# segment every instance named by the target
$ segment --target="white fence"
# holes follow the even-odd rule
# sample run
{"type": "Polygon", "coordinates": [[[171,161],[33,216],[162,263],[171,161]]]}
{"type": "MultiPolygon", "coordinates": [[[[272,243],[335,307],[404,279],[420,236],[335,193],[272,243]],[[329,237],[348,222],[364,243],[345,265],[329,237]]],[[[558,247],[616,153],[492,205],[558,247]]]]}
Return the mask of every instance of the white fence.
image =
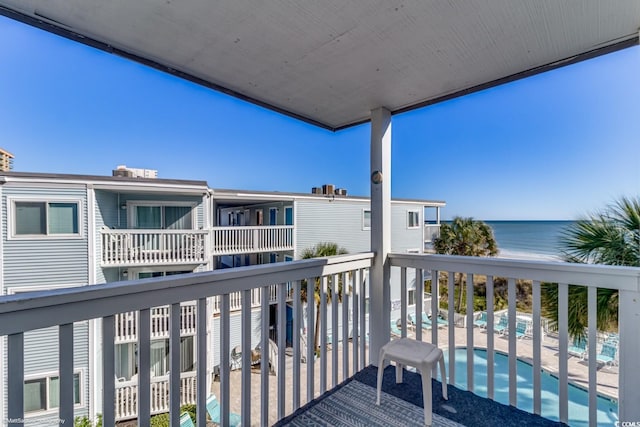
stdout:
{"type": "Polygon", "coordinates": [[[278,251],[293,250],[294,246],[293,238],[294,226],[246,226],[242,227],[215,227],[211,230],[212,254],[214,256],[278,251]]]}
{"type": "Polygon", "coordinates": [[[102,266],[130,266],[162,264],[198,264],[207,262],[207,255],[205,249],[208,232],[201,230],[136,230],[129,229],[125,230],[101,230],[102,244],[102,257],[101,262],[102,266]]]}
{"type": "Polygon", "coordinates": [[[106,229],[101,231],[102,251],[101,263],[102,267],[115,266],[139,266],[163,264],[199,264],[208,262],[212,256],[232,255],[267,252],[290,251],[294,249],[294,226],[244,226],[240,227],[214,227],[208,230],[170,230],[106,229]]]}
{"type": "MultiPolygon", "coordinates": [[[[36,295],[24,294],[0,297],[0,337],[6,336],[7,371],[5,395],[0,398],[7,402],[5,415],[8,420],[24,420],[24,388],[25,344],[24,332],[58,325],[59,345],[58,351],[60,392],[58,415],[61,420],[74,418],[74,347],[73,322],[91,320],[101,327],[102,347],[100,373],[90,371],[91,381],[102,381],[95,389],[102,390],[102,396],[92,396],[92,400],[100,401],[104,425],[114,425],[117,417],[133,417],[134,406],[139,425],[149,425],[150,416],[162,407],[169,410],[172,425],[179,425],[180,403],[194,400],[192,391],[195,383],[195,403],[203,409],[210,390],[211,367],[207,366],[209,346],[221,349],[220,382],[221,425],[228,425],[230,410],[230,295],[239,291],[242,300],[241,329],[242,348],[251,349],[251,294],[257,289],[261,290],[260,310],[263,319],[269,318],[270,287],[276,283],[278,338],[277,349],[285,349],[286,299],[289,290],[293,289],[292,318],[292,357],[285,365],[286,351],[262,351],[260,355],[260,400],[251,399],[251,356],[241,359],[241,415],[244,425],[270,424],[269,411],[272,407],[278,420],[287,415],[285,403],[291,402],[291,412],[327,391],[327,375],[331,371],[333,387],[366,366],[368,358],[366,342],[365,297],[368,293],[365,277],[374,254],[365,253],[157,278],[47,291],[36,295]],[[136,385],[117,383],[115,373],[116,316],[138,311],[135,325],[138,353],[138,375],[136,385]],[[152,317],[156,307],[168,307],[169,357],[168,382],[151,376],[151,354],[152,317]],[[195,301],[195,330],[196,366],[195,377],[180,374],[180,339],[184,306],[187,301],[195,301]],[[352,313],[352,339],[341,342],[342,364],[337,359],[337,350],[330,359],[327,354],[327,316],[336,319],[339,307],[352,313]],[[320,348],[317,362],[315,346],[300,346],[301,342],[314,343],[315,328],[308,328],[302,340],[302,291],[315,296],[316,282],[320,284],[320,348]],[[208,331],[207,298],[220,296],[220,338],[215,342],[208,331]],[[344,285],[342,304],[328,304],[328,277],[334,277],[330,282],[336,287],[340,277],[344,285]],[[277,374],[277,394],[269,393],[270,362],[277,374]],[[260,405],[260,419],[251,419],[251,405],[260,405]],[[306,382],[301,379],[301,365],[303,358],[306,362],[306,382]],[[320,363],[320,376],[315,374],[314,363],[320,363]],[[286,387],[289,374],[291,385],[286,387]]],[[[269,349],[269,322],[260,322],[261,349],[269,349]]],[[[206,410],[199,410],[197,424],[206,425],[206,410]]],[[[309,310],[307,321],[314,325],[314,310],[309,310]]],[[[343,322],[343,336],[348,336],[348,322],[343,322]]],[[[338,349],[337,336],[333,336],[333,348],[338,349]]],[[[163,308],[157,314],[164,319],[166,315],[163,308]]],[[[156,329],[164,333],[166,323],[156,329]]],[[[21,424],[10,422],[9,426],[21,424]]]]}

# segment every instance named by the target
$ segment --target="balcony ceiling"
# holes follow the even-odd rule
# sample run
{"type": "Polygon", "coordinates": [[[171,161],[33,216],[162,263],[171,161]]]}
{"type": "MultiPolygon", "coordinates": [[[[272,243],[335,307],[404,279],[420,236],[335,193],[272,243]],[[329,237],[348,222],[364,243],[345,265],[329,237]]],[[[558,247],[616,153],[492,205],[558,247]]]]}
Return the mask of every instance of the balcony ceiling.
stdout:
{"type": "Polygon", "coordinates": [[[488,0],[484,1],[364,0],[334,0],[316,1],[294,0],[253,1],[241,0],[145,0],[125,1],[103,0],[0,0],[0,13],[117,54],[125,56],[221,91],[333,130],[367,121],[372,108],[384,106],[397,113],[440,101],[635,44],[640,26],[640,2],[636,0],[488,0]]]}

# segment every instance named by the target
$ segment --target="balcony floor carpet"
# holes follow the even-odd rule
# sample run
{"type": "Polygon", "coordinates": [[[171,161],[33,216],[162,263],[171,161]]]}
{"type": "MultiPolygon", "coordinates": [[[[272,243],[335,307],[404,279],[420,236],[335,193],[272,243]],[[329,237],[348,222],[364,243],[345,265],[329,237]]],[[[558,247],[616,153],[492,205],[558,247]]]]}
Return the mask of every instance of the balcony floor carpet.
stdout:
{"type": "MultiPolygon", "coordinates": [[[[395,369],[392,365],[385,369],[381,405],[376,405],[376,387],[377,367],[369,366],[324,395],[314,400],[279,422],[275,426],[424,426],[424,419],[421,380],[421,375],[405,370],[402,384],[395,384],[395,369]]],[[[448,386],[449,401],[442,399],[440,382],[433,380],[433,426],[502,426],[561,426],[562,424],[478,396],[470,392],[448,386]]]]}

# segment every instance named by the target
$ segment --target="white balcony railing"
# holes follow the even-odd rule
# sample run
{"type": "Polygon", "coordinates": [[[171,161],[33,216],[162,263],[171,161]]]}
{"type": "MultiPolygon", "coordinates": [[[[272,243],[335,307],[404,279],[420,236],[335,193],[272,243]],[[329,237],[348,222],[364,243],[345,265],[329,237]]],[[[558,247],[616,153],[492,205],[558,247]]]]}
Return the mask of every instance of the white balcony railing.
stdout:
{"type": "MultiPolygon", "coordinates": [[[[220,349],[220,382],[215,384],[225,420],[231,410],[241,413],[243,424],[271,424],[327,390],[329,371],[332,385],[361,369],[367,362],[365,299],[369,294],[366,271],[371,264],[371,253],[213,271],[209,272],[44,292],[38,295],[25,294],[0,297],[0,336],[6,335],[7,373],[7,419],[23,419],[24,373],[24,332],[59,325],[60,389],[69,391],[60,393],[60,419],[69,419],[73,414],[73,322],[97,318],[102,328],[102,409],[105,425],[113,425],[117,414],[114,360],[115,316],[123,312],[139,311],[138,349],[139,367],[135,397],[138,422],[147,426],[157,392],[150,374],[151,308],[169,305],[170,344],[169,408],[173,422],[177,424],[184,385],[180,369],[181,302],[196,301],[196,361],[205,361],[210,347],[220,349]],[[230,295],[240,291],[242,302],[241,348],[251,349],[252,293],[259,289],[261,318],[269,318],[270,286],[275,283],[281,292],[277,292],[277,349],[285,348],[285,338],[287,283],[293,283],[293,356],[286,360],[284,351],[271,351],[268,321],[260,323],[260,347],[269,350],[260,353],[260,389],[257,400],[251,385],[251,357],[241,358],[240,396],[231,396],[230,295]],[[301,342],[314,343],[314,328],[307,327],[304,334],[301,319],[305,317],[300,299],[301,281],[306,280],[306,291],[313,294],[317,277],[320,282],[319,361],[315,360],[315,346],[301,346],[301,342]],[[220,339],[207,345],[208,334],[207,299],[220,295],[220,339]],[[327,288],[341,281],[349,284],[342,304],[333,304],[336,293],[329,293],[327,288]],[[343,308],[343,317],[352,319],[351,325],[345,322],[328,336],[328,325],[337,325],[339,307],[343,308]],[[269,372],[277,372],[277,392],[269,392],[269,372]],[[338,335],[348,336],[351,327],[353,340],[339,342],[338,335]],[[260,404],[259,416],[252,417],[251,405],[260,404]],[[240,402],[239,406],[229,407],[232,400],[240,402]],[[342,364],[338,358],[338,346],[342,351],[342,364]]],[[[522,342],[516,336],[516,279],[533,280],[530,338],[533,370],[532,389],[534,413],[541,412],[541,353],[542,347],[540,282],[559,282],[559,311],[557,364],[559,420],[568,420],[569,379],[568,364],[568,284],[584,285],[588,291],[589,342],[598,342],[595,325],[597,288],[610,288],[619,290],[619,371],[618,398],[620,422],[640,419],[638,404],[640,400],[640,336],[636,333],[640,313],[640,269],[547,262],[405,254],[389,254],[389,266],[400,271],[401,318],[407,319],[407,272],[413,269],[420,283],[426,271],[435,279],[441,271],[451,289],[455,272],[466,276],[467,328],[454,326],[454,292],[448,292],[448,328],[424,332],[416,327],[415,338],[448,347],[449,383],[455,383],[456,334],[466,336],[467,360],[472,361],[475,344],[487,347],[487,396],[493,400],[495,392],[494,352],[497,347],[493,324],[497,321],[493,303],[495,277],[504,277],[508,283],[508,334],[502,339],[508,352],[508,386],[509,404],[517,406],[520,393],[529,393],[518,389],[516,364],[522,342]],[[473,287],[478,275],[486,276],[487,322],[486,343],[475,342],[473,326],[473,287]]],[[[596,424],[598,372],[596,346],[590,346],[587,357],[589,405],[589,424],[596,424]]],[[[195,381],[197,405],[202,408],[210,390],[207,383],[210,367],[198,363],[195,381]]],[[[417,295],[414,311],[418,319],[423,311],[438,312],[440,285],[432,287],[431,311],[417,295]]],[[[369,322],[390,324],[390,313],[371,312],[369,322]]],[[[474,363],[466,363],[467,387],[474,392],[474,363]]],[[[371,342],[385,341],[389,330],[371,330],[371,342]]],[[[316,310],[308,310],[307,325],[314,325],[316,310]]],[[[198,411],[199,424],[205,424],[205,411],[198,411]]]]}
{"type": "MultiPolygon", "coordinates": [[[[427,271],[432,279],[431,307],[422,307],[423,298],[416,296],[415,314],[418,319],[423,311],[437,314],[440,293],[439,273],[446,275],[448,290],[453,289],[455,274],[463,273],[466,277],[466,328],[462,332],[466,337],[467,361],[474,361],[474,283],[478,275],[486,276],[487,326],[486,338],[487,358],[487,397],[493,400],[495,392],[494,353],[497,343],[494,339],[494,323],[498,322],[494,310],[494,277],[506,278],[508,283],[508,385],[509,405],[517,406],[519,393],[533,393],[533,412],[540,415],[542,402],[541,373],[542,326],[541,321],[541,282],[558,283],[558,330],[557,371],[552,373],[559,378],[558,411],[560,421],[566,423],[568,419],[569,379],[568,364],[569,354],[568,315],[570,303],[568,296],[569,284],[587,287],[589,306],[583,308],[588,314],[588,343],[597,343],[596,316],[597,288],[617,289],[619,293],[619,340],[618,349],[619,375],[617,387],[620,423],[640,419],[640,411],[637,404],[640,400],[640,336],[637,331],[640,320],[640,268],[499,259],[434,255],[390,254],[390,265],[400,270],[403,300],[401,304],[401,317],[407,320],[407,270],[413,270],[419,284],[427,271]],[[516,279],[532,280],[532,308],[530,333],[532,354],[527,355],[533,362],[533,384],[528,384],[529,390],[517,390],[517,359],[521,353],[516,332],[516,279]]],[[[587,355],[588,371],[586,380],[589,397],[589,425],[596,425],[598,376],[597,345],[589,345],[587,355]]],[[[456,335],[453,291],[448,291],[448,335],[440,340],[448,342],[449,384],[455,384],[455,360],[456,335]]],[[[423,337],[422,328],[416,328],[416,339],[429,341],[439,346],[438,328],[433,328],[423,337]]],[[[474,363],[466,363],[467,389],[474,391],[474,363]]]]}
{"type": "MultiPolygon", "coordinates": [[[[119,344],[138,341],[138,333],[139,317],[137,312],[133,311],[130,312],[115,314],[115,343],[119,344]]],[[[170,306],[151,308],[151,314],[150,335],[152,340],[169,338],[170,332],[170,306]]],[[[195,302],[181,303],[180,312],[180,332],[181,336],[196,335],[196,322],[197,312],[195,302]]]]}
{"type": "MultiPolygon", "coordinates": [[[[242,294],[239,292],[229,294],[230,306],[230,311],[236,311],[242,309],[242,294]]],[[[258,288],[251,291],[251,307],[259,307],[261,303],[262,288],[258,288]]],[[[271,285],[269,288],[269,303],[272,304],[277,303],[278,299],[278,292],[280,291],[280,287],[276,285],[271,285]]],[[[293,283],[288,283],[284,289],[285,295],[285,300],[288,302],[292,300],[293,296],[293,283]]],[[[218,296],[212,298],[213,313],[217,315],[220,311],[221,305],[221,298],[218,296]]]]}
{"type": "MultiPolygon", "coordinates": [[[[137,401],[136,397],[139,393],[138,386],[137,376],[131,380],[117,382],[115,385],[116,421],[133,419],[137,417],[137,401]]],[[[152,377],[150,380],[150,390],[151,400],[150,415],[161,413],[168,412],[170,408],[170,384],[169,375],[158,377],[152,377]]],[[[197,400],[196,372],[184,372],[180,374],[180,405],[189,404],[195,404],[197,400]]]]}
{"type": "Polygon", "coordinates": [[[293,238],[294,226],[255,226],[233,227],[214,227],[211,232],[212,234],[212,255],[216,256],[225,255],[294,250],[294,245],[293,238]]]}
{"type": "MultiPolygon", "coordinates": [[[[74,419],[74,344],[73,323],[93,319],[101,330],[101,363],[94,368],[101,372],[88,372],[92,390],[102,390],[102,396],[91,396],[91,401],[100,402],[96,409],[103,414],[103,425],[114,425],[117,418],[136,416],[140,425],[149,425],[150,416],[161,407],[169,410],[172,425],[179,425],[180,405],[186,400],[193,401],[193,379],[197,406],[203,409],[210,390],[211,367],[205,364],[212,349],[220,350],[219,390],[216,394],[220,402],[222,425],[227,425],[232,397],[230,393],[231,339],[230,295],[238,292],[242,294],[241,331],[233,329],[233,335],[240,333],[242,349],[252,349],[252,293],[261,289],[260,317],[268,320],[270,315],[270,287],[277,285],[277,341],[274,346],[269,340],[269,321],[260,322],[260,348],[269,350],[260,352],[260,399],[251,396],[252,356],[241,359],[241,396],[233,396],[233,400],[240,398],[241,407],[232,409],[240,413],[244,424],[271,424],[327,391],[329,371],[333,387],[366,366],[368,358],[366,339],[365,300],[368,293],[367,272],[374,254],[367,253],[247,267],[48,291],[37,294],[22,294],[0,297],[0,337],[6,336],[6,388],[2,389],[6,420],[24,420],[24,368],[31,355],[25,352],[25,332],[58,325],[59,420],[74,419]],[[115,375],[116,316],[137,311],[135,327],[137,338],[138,378],[131,384],[117,383],[115,375]],[[168,322],[157,328],[162,332],[168,324],[169,338],[168,381],[151,376],[150,348],[154,308],[168,306],[168,322]],[[196,374],[188,379],[180,373],[181,335],[184,302],[196,301],[195,348],[196,374]],[[321,346],[317,362],[315,346],[302,343],[314,343],[315,327],[305,327],[301,320],[305,317],[309,325],[314,325],[316,310],[309,310],[304,317],[301,296],[302,287],[310,296],[315,294],[316,282],[320,283],[319,340],[321,346]],[[293,289],[292,337],[293,345],[291,358],[285,351],[287,305],[285,301],[289,289],[293,289]],[[210,298],[220,296],[219,334],[213,334],[207,308],[210,298]],[[335,303],[338,283],[345,283],[342,304],[329,303],[329,282],[333,288],[332,298],[335,303]],[[329,332],[328,323],[337,321],[339,308],[347,322],[329,332]],[[277,372],[277,393],[269,393],[270,372],[277,372]],[[252,417],[251,405],[260,405],[259,417],[252,417]],[[342,354],[342,364],[338,359],[338,348],[342,354]],[[340,342],[339,336],[353,338],[340,342]],[[326,347],[330,339],[332,355],[326,347]]],[[[206,410],[199,410],[197,424],[206,425],[206,410]]],[[[166,320],[166,314],[155,311],[166,320]]]]}
{"type": "Polygon", "coordinates": [[[234,255],[267,252],[290,251],[294,249],[293,238],[295,226],[243,226],[239,227],[215,227],[208,230],[172,230],[106,229],[101,231],[102,249],[101,266],[106,267],[113,267],[178,264],[199,264],[208,262],[212,256],[234,255]],[[207,249],[209,240],[211,249],[207,249]]]}
{"type": "Polygon", "coordinates": [[[207,262],[207,255],[205,249],[208,232],[204,230],[156,230],[120,229],[116,230],[101,230],[102,246],[102,253],[101,266],[138,266],[164,264],[198,264],[207,262]]]}

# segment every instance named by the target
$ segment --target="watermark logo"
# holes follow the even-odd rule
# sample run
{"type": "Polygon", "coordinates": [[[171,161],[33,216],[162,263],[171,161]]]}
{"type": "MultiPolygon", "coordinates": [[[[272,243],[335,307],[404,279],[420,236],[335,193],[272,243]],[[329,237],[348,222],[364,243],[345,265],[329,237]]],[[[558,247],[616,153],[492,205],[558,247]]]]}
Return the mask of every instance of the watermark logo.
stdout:
{"type": "Polygon", "coordinates": [[[640,421],[615,421],[615,424],[614,422],[615,427],[640,427],[640,421]]]}
{"type": "MultiPolygon", "coordinates": [[[[4,420],[4,425],[28,425],[27,420],[20,418],[8,418],[4,420]]],[[[44,421],[45,425],[64,425],[66,421],[65,419],[57,418],[49,418],[51,419],[41,420],[40,424],[41,426],[44,421]]]]}

